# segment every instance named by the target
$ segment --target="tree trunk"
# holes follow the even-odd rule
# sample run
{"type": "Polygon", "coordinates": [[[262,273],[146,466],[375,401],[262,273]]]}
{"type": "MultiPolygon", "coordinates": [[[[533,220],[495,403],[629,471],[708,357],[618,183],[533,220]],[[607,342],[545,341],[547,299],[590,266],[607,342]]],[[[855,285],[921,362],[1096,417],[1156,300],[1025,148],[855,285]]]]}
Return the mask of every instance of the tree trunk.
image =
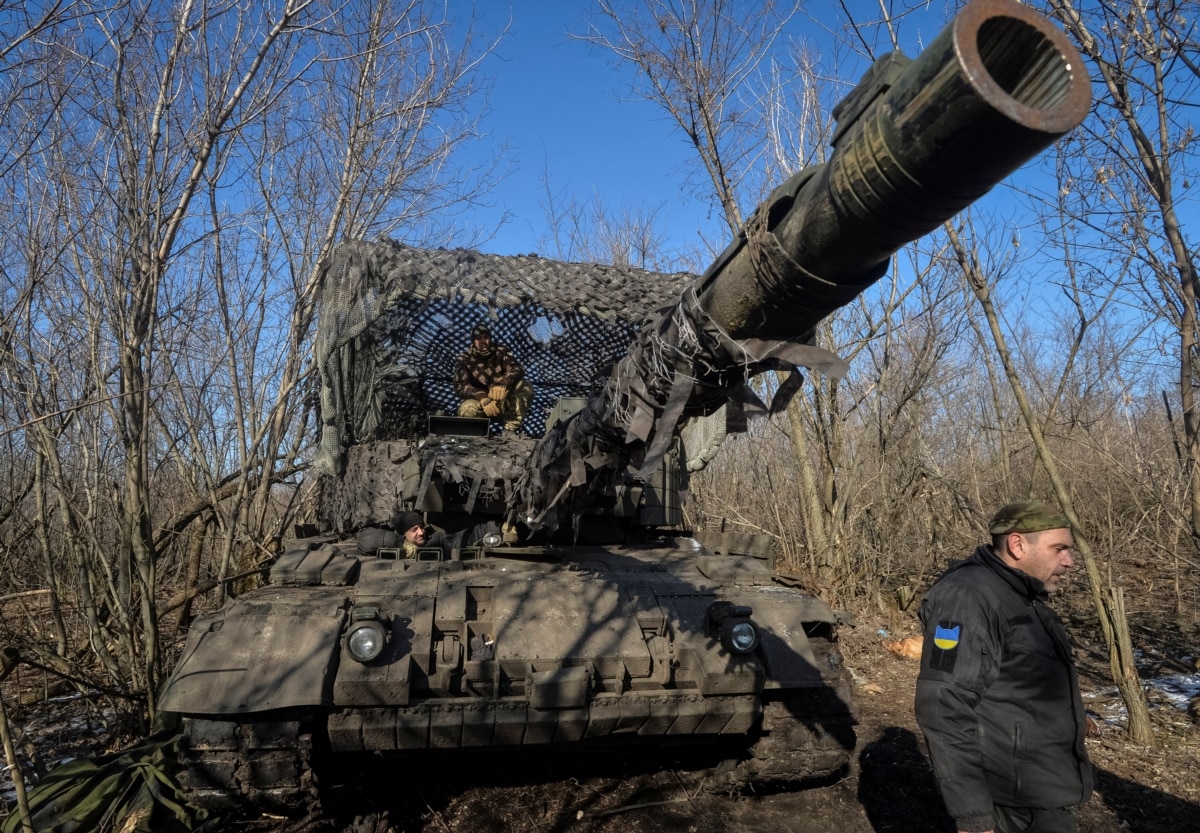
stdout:
{"type": "Polygon", "coordinates": [[[1153,746],[1155,741],[1144,694],[1139,684],[1122,597],[1118,597],[1116,608],[1113,603],[1114,588],[1104,586],[1089,542],[1084,533],[1068,489],[1059,475],[1056,462],[1049,449],[1040,422],[1036,418],[1010,353],[985,279],[972,252],[967,249],[951,225],[947,224],[946,229],[966,280],[984,312],[995,347],[1011,387],[1024,423],[1059,504],[1072,525],[1077,551],[1084,565],[1090,591],[1101,625],[1109,655],[1112,677],[1121,692],[1128,711],[1130,738],[1136,743],[1153,746]]]}

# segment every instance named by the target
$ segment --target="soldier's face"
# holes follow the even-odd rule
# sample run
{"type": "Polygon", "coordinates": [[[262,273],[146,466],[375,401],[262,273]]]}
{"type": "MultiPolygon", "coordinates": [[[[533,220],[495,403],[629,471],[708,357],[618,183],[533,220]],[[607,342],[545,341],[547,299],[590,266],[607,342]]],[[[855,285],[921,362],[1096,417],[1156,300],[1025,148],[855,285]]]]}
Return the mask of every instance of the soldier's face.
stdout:
{"type": "Polygon", "coordinates": [[[415,525],[405,532],[405,540],[420,547],[426,542],[426,533],[423,526],[415,525]]]}
{"type": "Polygon", "coordinates": [[[1048,590],[1055,590],[1060,581],[1075,565],[1073,550],[1074,545],[1072,531],[1068,528],[1062,528],[1033,533],[1014,533],[1009,540],[1010,551],[1020,556],[1017,563],[1017,568],[1043,582],[1048,590]]]}
{"type": "Polygon", "coordinates": [[[473,344],[476,350],[485,351],[491,347],[491,335],[484,333],[482,333],[474,337],[473,344]]]}

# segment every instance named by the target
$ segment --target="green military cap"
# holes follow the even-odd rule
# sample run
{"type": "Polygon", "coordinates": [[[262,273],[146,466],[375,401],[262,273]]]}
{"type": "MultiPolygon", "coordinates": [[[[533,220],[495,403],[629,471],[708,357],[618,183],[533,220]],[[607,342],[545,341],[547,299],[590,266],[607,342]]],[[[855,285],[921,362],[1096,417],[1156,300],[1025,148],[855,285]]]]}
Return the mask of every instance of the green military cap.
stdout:
{"type": "Polygon", "coordinates": [[[995,535],[1014,533],[1031,533],[1050,529],[1069,528],[1070,523],[1066,516],[1056,508],[1042,501],[1020,501],[1007,504],[998,511],[990,522],[989,533],[995,535]]]}

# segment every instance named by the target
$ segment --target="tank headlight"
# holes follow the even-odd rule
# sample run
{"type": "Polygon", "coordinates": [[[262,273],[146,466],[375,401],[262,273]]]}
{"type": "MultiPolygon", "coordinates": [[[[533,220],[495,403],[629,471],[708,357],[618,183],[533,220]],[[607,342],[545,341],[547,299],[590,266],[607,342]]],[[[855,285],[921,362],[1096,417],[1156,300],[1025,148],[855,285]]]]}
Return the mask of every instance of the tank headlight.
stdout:
{"type": "Polygon", "coordinates": [[[374,608],[357,608],[354,612],[351,626],[346,638],[346,647],[352,657],[361,663],[368,663],[381,655],[388,640],[388,633],[378,618],[378,610],[374,608]]]}
{"type": "Polygon", "coordinates": [[[737,620],[727,619],[722,629],[722,642],[733,653],[743,654],[753,652],[759,641],[758,630],[750,620],[737,620]]]}
{"type": "Polygon", "coordinates": [[[734,654],[747,654],[753,652],[759,644],[760,638],[758,628],[751,620],[752,609],[748,606],[734,604],[728,601],[716,601],[708,608],[707,617],[711,634],[716,635],[725,649],[734,654]]]}
{"type": "Polygon", "coordinates": [[[501,534],[497,532],[489,532],[483,536],[482,542],[485,547],[490,548],[499,547],[503,541],[501,534]]]}

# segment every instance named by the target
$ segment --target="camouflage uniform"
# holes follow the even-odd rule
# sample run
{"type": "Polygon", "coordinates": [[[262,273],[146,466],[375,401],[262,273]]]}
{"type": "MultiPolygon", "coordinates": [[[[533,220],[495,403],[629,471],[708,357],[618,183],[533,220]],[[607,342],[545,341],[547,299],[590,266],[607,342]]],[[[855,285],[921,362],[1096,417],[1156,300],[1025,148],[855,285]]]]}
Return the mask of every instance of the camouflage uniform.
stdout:
{"type": "Polygon", "coordinates": [[[535,391],[524,377],[524,369],[504,345],[493,343],[486,352],[479,351],[473,346],[460,355],[456,362],[455,377],[455,391],[462,400],[458,410],[459,417],[486,417],[483,407],[489,399],[489,389],[494,386],[502,386],[508,388],[508,394],[500,403],[500,417],[506,429],[515,430],[521,426],[535,391]]]}

